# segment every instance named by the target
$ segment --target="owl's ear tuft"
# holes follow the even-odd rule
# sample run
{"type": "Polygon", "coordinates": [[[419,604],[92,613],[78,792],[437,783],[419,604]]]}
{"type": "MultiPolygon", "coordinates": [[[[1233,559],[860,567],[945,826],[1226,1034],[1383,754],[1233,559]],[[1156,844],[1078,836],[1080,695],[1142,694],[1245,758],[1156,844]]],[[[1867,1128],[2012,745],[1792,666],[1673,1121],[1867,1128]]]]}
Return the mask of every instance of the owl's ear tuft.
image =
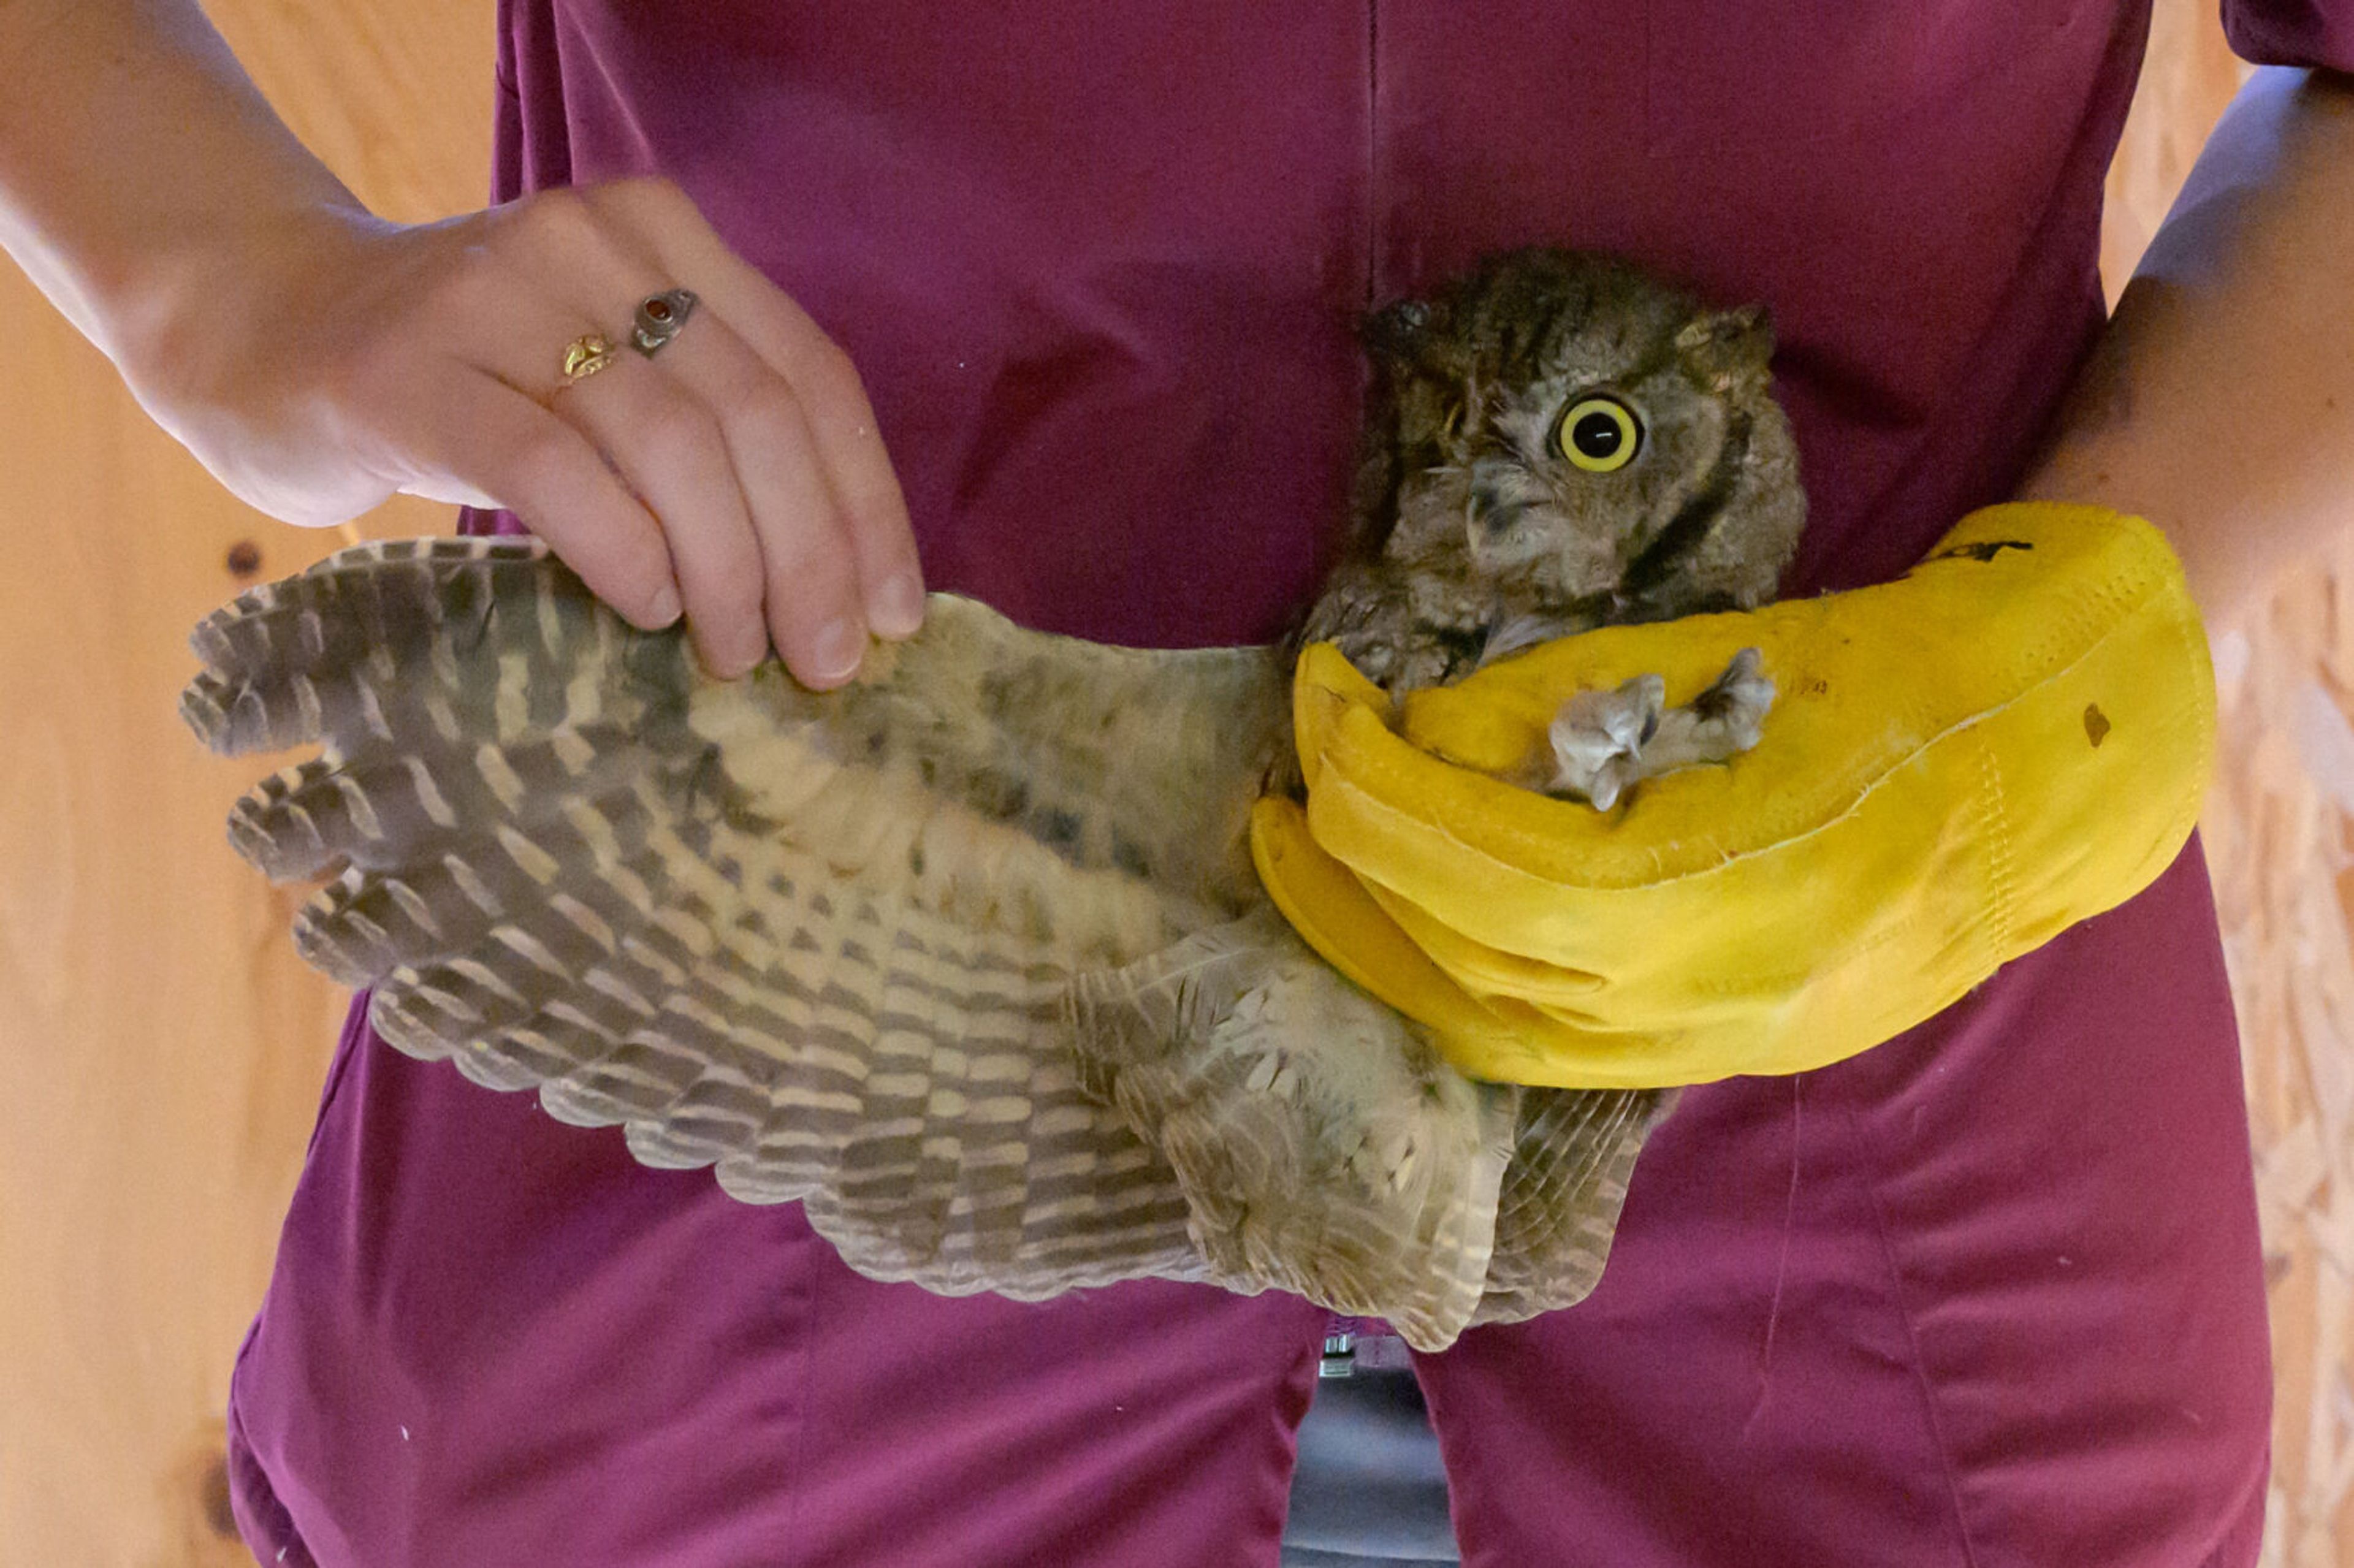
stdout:
{"type": "Polygon", "coordinates": [[[1366,349],[1372,354],[1394,358],[1411,358],[1429,337],[1434,311],[1427,302],[1416,300],[1399,301],[1367,316],[1362,324],[1360,336],[1366,349]]]}
{"type": "Polygon", "coordinates": [[[1405,299],[1368,315],[1360,330],[1362,343],[1376,366],[1398,384],[1420,375],[1446,378],[1460,375],[1461,367],[1456,363],[1459,351],[1453,340],[1451,312],[1446,303],[1405,299]]]}
{"type": "Polygon", "coordinates": [[[1718,391],[1731,390],[1737,386],[1764,387],[1775,345],[1775,334],[1770,312],[1763,305],[1753,304],[1727,311],[1707,313],[1694,319],[1677,334],[1674,344],[1695,376],[1718,391]]]}

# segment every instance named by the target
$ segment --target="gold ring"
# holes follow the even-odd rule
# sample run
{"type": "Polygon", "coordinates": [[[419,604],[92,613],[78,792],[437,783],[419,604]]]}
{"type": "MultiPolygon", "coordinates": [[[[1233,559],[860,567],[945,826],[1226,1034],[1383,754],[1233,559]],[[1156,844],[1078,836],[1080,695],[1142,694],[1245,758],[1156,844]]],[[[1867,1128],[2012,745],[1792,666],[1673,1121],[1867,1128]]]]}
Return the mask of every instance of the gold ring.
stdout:
{"type": "Polygon", "coordinates": [[[611,362],[616,351],[612,341],[601,333],[590,333],[574,340],[565,351],[563,361],[563,382],[567,387],[594,375],[611,362]]]}

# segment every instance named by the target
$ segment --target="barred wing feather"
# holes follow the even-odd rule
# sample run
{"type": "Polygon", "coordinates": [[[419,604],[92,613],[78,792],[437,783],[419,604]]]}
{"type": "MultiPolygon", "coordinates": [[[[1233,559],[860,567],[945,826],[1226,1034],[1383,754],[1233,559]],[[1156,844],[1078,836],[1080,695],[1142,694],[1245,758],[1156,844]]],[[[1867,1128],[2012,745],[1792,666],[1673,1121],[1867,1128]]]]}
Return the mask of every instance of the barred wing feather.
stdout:
{"type": "Polygon", "coordinates": [[[1560,1305],[1590,1288],[1656,1096],[1551,1096],[1461,1080],[1405,1022],[1336,977],[1271,913],[1248,866],[1249,803],[1289,758],[1284,679],[1269,649],[1140,652],[1024,631],[976,603],[938,595],[917,638],[877,650],[853,686],[811,694],[771,662],[737,683],[704,678],[680,634],[631,630],[533,541],[430,540],[362,546],[237,599],[194,633],[206,670],[183,694],[183,714],[221,752],[319,744],[321,755],[262,782],[232,813],[232,842],[273,878],[341,874],[303,908],[295,935],[307,959],[346,984],[376,987],[370,1017],[388,1042],[498,1088],[535,1087],[550,1114],[580,1125],[620,1124],[634,1155],[653,1166],[711,1166],[728,1192],[753,1202],[797,1200],[851,1266],[872,1277],[1031,1298],[1143,1275],[1298,1289],[1344,1310],[1386,1315],[1417,1344],[1444,1345],[1467,1323],[1560,1305]]]}

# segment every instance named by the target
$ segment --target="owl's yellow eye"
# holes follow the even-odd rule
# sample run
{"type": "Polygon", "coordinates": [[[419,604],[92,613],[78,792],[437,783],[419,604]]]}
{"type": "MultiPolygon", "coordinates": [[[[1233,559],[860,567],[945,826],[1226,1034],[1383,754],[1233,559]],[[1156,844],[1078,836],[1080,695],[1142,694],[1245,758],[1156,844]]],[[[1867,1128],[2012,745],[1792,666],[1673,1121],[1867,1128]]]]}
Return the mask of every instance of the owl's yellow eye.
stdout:
{"type": "Polygon", "coordinates": [[[1562,455],[1577,468],[1596,473],[1619,470],[1634,458],[1641,441],[1641,426],[1631,410],[1613,397],[1593,397],[1576,401],[1563,417],[1556,440],[1562,455]]]}

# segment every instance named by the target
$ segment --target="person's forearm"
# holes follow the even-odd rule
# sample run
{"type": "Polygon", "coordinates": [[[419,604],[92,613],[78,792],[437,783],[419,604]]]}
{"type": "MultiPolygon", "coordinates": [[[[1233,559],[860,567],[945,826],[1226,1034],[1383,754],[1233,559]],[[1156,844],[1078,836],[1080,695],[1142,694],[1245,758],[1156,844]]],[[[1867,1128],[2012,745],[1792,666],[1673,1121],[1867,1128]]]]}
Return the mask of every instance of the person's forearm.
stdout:
{"type": "Polygon", "coordinates": [[[274,223],[333,207],[359,212],[359,203],[279,122],[193,0],[0,0],[0,243],[79,328],[129,372],[202,291],[205,278],[274,223]]]}
{"type": "Polygon", "coordinates": [[[924,614],[921,567],[902,493],[857,369],[798,303],[726,244],[684,190],[656,176],[547,190],[430,224],[376,219],[280,123],[191,0],[0,0],[0,245],[114,362],[143,408],[235,493],[266,514],[309,526],[344,522],[399,493],[513,512],[620,613],[649,630],[684,616],[700,658],[716,674],[742,675],[774,648],[796,678],[816,689],[850,680],[873,636],[910,636],[924,614]],[[656,302],[674,329],[695,314],[675,348],[615,356],[611,336],[656,302]],[[594,384],[573,358],[601,344],[594,384]]]}
{"type": "Polygon", "coordinates": [[[2284,565],[2354,523],[2354,80],[2272,69],[2256,73],[2219,125],[2129,286],[2048,450],[2022,488],[2026,496],[2092,502],[2148,517],[2172,538],[2211,626],[2236,618],[2284,565]]]}

